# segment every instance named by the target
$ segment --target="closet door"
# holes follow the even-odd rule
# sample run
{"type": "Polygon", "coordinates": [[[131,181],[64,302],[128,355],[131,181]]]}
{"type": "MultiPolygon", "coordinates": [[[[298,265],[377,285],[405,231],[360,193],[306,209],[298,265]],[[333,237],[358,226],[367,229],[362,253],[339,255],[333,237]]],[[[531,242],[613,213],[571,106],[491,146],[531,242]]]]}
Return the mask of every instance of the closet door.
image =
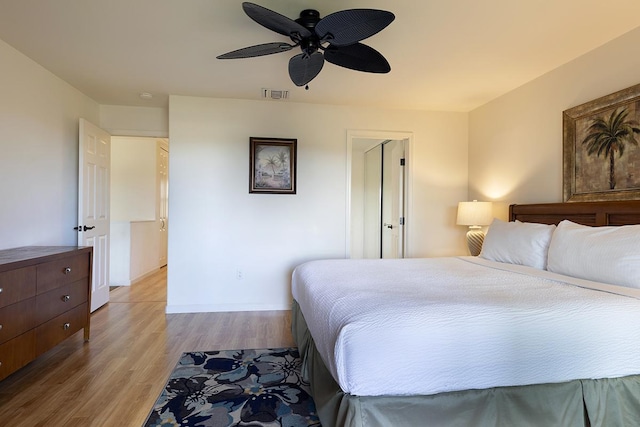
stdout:
{"type": "Polygon", "coordinates": [[[168,143],[163,140],[157,142],[157,191],[158,193],[156,198],[157,202],[158,221],[159,231],[159,263],[160,267],[167,265],[168,239],[168,143]]]}
{"type": "Polygon", "coordinates": [[[382,190],[382,229],[381,234],[382,246],[382,258],[404,258],[404,168],[405,161],[404,156],[404,141],[400,140],[394,140],[383,143],[382,190]]]}

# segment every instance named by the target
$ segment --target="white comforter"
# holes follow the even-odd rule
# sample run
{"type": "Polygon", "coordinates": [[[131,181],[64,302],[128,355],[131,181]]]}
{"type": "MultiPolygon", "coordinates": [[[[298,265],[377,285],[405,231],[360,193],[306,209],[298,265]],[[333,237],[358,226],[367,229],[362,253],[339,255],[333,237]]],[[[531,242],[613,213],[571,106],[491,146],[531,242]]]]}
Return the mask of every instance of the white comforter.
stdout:
{"type": "Polygon", "coordinates": [[[293,274],[292,292],[301,309],[321,357],[344,392],[360,396],[431,394],[459,390],[568,381],[575,379],[616,377],[640,374],[640,290],[629,290],[630,297],[612,293],[627,289],[576,280],[544,271],[468,257],[391,260],[331,260],[310,262],[297,267],[293,274]],[[601,290],[587,289],[600,286],[601,290]]]}

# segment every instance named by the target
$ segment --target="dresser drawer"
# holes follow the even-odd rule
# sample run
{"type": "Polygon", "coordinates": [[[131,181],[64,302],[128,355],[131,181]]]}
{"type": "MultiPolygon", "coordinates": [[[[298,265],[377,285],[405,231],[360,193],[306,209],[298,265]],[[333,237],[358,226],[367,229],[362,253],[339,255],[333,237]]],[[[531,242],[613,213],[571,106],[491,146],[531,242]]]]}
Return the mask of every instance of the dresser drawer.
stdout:
{"type": "Polygon", "coordinates": [[[37,265],[37,294],[44,293],[61,286],[75,282],[81,279],[89,277],[89,257],[86,253],[66,258],[37,265]]]}
{"type": "Polygon", "coordinates": [[[88,306],[86,302],[76,307],[35,328],[36,334],[36,357],[48,350],[85,327],[88,321],[88,306]]]}
{"type": "Polygon", "coordinates": [[[33,311],[35,307],[35,298],[30,298],[8,306],[0,308],[0,344],[1,344],[35,327],[36,325],[35,318],[33,314],[33,311]]]}
{"type": "Polygon", "coordinates": [[[0,345],[0,381],[16,370],[24,366],[35,358],[35,332],[33,329],[5,343],[0,345]]]}
{"type": "Polygon", "coordinates": [[[34,359],[84,328],[85,341],[89,340],[89,328],[90,324],[89,309],[91,276],[92,248],[73,246],[30,246],[0,250],[0,385],[2,380],[34,359]]]}
{"type": "Polygon", "coordinates": [[[88,296],[88,279],[86,278],[71,284],[64,285],[53,290],[45,293],[38,294],[36,298],[36,325],[39,325],[83,303],[87,302],[88,296]]]}
{"type": "Polygon", "coordinates": [[[35,296],[36,292],[36,266],[21,268],[0,273],[0,307],[7,306],[19,301],[35,296]]]}

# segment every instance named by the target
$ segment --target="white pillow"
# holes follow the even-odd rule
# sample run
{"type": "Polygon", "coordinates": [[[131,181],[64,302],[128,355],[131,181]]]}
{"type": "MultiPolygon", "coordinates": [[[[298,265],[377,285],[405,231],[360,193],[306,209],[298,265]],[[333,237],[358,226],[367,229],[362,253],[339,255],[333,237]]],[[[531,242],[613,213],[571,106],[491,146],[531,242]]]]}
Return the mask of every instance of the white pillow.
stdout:
{"type": "Polygon", "coordinates": [[[640,225],[596,227],[591,227],[578,224],[565,220],[559,224],[552,238],[548,254],[548,270],[554,272],[583,279],[636,288],[640,288],[640,225]]]}
{"type": "Polygon", "coordinates": [[[488,260],[528,266],[545,270],[547,262],[547,254],[551,238],[556,226],[552,225],[518,222],[505,222],[498,219],[494,219],[488,230],[479,256],[488,260]]]}

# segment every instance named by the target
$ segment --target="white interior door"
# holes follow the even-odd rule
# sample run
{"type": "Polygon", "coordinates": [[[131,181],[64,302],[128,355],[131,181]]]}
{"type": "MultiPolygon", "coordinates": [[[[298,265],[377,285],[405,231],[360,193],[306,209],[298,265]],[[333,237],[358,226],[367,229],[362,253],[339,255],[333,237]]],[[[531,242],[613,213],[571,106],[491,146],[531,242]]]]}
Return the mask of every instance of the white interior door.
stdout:
{"type": "Polygon", "coordinates": [[[394,140],[383,143],[383,174],[382,197],[382,258],[404,258],[404,141],[400,140],[394,140]]]}
{"type": "Polygon", "coordinates": [[[395,258],[404,258],[404,226],[405,214],[404,210],[405,200],[405,141],[394,141],[391,150],[391,162],[392,166],[391,189],[392,198],[391,219],[393,225],[392,234],[392,245],[395,251],[395,258]]]}
{"type": "Polygon", "coordinates": [[[157,198],[158,208],[158,212],[157,216],[160,236],[159,241],[159,263],[160,267],[167,265],[168,239],[168,151],[168,144],[164,141],[159,141],[157,145],[157,189],[158,193],[157,198]]]}
{"type": "Polygon", "coordinates": [[[111,136],[105,131],[85,120],[80,118],[79,129],[79,179],[78,202],[78,246],[93,246],[93,267],[91,305],[91,312],[109,302],[109,250],[110,216],[109,212],[110,192],[110,170],[111,136]]]}

